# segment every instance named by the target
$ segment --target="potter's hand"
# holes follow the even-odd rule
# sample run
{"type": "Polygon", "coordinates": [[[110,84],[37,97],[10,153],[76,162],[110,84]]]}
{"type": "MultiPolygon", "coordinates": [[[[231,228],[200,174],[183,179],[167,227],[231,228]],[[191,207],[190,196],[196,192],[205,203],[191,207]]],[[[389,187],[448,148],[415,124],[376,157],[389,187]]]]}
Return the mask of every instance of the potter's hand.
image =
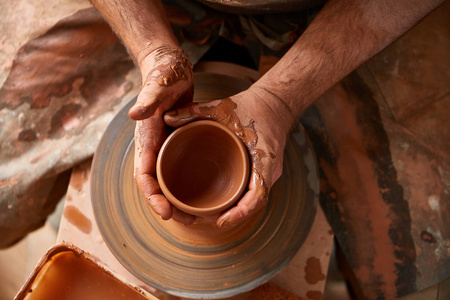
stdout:
{"type": "Polygon", "coordinates": [[[238,202],[237,205],[226,211],[219,216],[216,222],[219,227],[233,226],[252,216],[260,209],[265,206],[268,200],[269,190],[282,173],[282,164],[284,148],[287,134],[295,117],[278,101],[268,101],[270,94],[263,90],[255,89],[250,89],[232,97],[207,103],[197,104],[189,104],[181,108],[165,113],[164,122],[170,126],[177,127],[194,120],[207,119],[222,123],[235,132],[244,143],[251,157],[252,164],[248,190],[238,202]]]}
{"type": "Polygon", "coordinates": [[[193,80],[192,67],[183,51],[179,48],[170,48],[166,46],[162,46],[149,54],[140,65],[143,81],[142,88],[135,104],[129,111],[129,115],[132,119],[137,120],[135,134],[134,176],[138,186],[151,208],[164,219],[172,218],[187,225],[194,221],[194,217],[186,214],[171,206],[167,200],[162,194],[156,178],[156,159],[160,148],[167,135],[166,126],[162,119],[163,113],[172,108],[192,101],[193,91],[193,80]]]}

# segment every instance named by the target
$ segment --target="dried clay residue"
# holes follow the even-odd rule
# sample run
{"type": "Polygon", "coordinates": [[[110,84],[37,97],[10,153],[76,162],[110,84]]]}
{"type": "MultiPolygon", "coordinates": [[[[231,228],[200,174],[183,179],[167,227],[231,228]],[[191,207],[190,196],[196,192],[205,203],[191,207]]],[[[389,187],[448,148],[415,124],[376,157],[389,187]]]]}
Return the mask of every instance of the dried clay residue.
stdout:
{"type": "Polygon", "coordinates": [[[90,220],[76,207],[71,205],[68,205],[64,210],[63,216],[73,225],[77,228],[84,233],[88,234],[91,232],[92,228],[92,224],[90,220]]]}
{"type": "MultiPolygon", "coordinates": [[[[74,82],[80,78],[83,82],[79,89],[86,101],[91,104],[98,101],[100,93],[104,93],[105,89],[116,90],[126,81],[125,76],[134,66],[126,50],[108,25],[103,20],[100,14],[93,8],[78,11],[78,12],[58,22],[44,34],[27,42],[18,52],[10,72],[4,84],[0,88],[0,109],[4,107],[14,109],[24,103],[28,103],[32,109],[43,109],[50,105],[51,99],[64,97],[72,91],[74,82]]],[[[108,108],[113,105],[114,101],[108,101],[108,108]]]]}
{"type": "Polygon", "coordinates": [[[63,106],[62,108],[55,112],[51,120],[51,126],[49,134],[54,134],[58,132],[68,131],[78,126],[82,117],[82,106],[79,104],[72,103],[63,106]]]}
{"type": "Polygon", "coordinates": [[[170,86],[176,83],[181,80],[188,80],[188,73],[191,72],[190,63],[185,53],[180,49],[174,49],[167,46],[161,46],[154,51],[156,52],[155,61],[156,67],[149,72],[154,80],[161,86],[170,86]]]}
{"type": "Polygon", "coordinates": [[[308,257],[307,263],[305,267],[305,280],[310,284],[315,284],[318,282],[326,279],[326,277],[322,272],[321,267],[320,260],[314,257],[310,257],[309,259],[308,257]]]}
{"type": "Polygon", "coordinates": [[[421,239],[426,242],[432,244],[437,243],[437,241],[435,237],[430,233],[426,231],[422,231],[421,235],[421,239]]]}
{"type": "Polygon", "coordinates": [[[32,129],[23,129],[19,134],[17,140],[23,142],[30,142],[36,140],[37,136],[36,132],[32,129]]]}
{"type": "Polygon", "coordinates": [[[417,289],[416,284],[416,256],[414,244],[411,234],[411,221],[409,204],[405,197],[402,185],[398,182],[398,175],[393,163],[390,140],[384,125],[375,95],[362,79],[355,72],[324,95],[323,100],[333,99],[333,101],[317,101],[320,114],[316,115],[319,128],[317,137],[313,138],[316,149],[321,149],[318,160],[324,176],[324,189],[330,192],[329,201],[323,201],[326,215],[333,215],[332,227],[340,232],[340,242],[346,246],[344,251],[356,276],[365,298],[395,298],[417,289]],[[340,115],[339,122],[336,121],[335,115],[340,115]],[[338,197],[331,197],[331,192],[335,193],[338,197]]]}

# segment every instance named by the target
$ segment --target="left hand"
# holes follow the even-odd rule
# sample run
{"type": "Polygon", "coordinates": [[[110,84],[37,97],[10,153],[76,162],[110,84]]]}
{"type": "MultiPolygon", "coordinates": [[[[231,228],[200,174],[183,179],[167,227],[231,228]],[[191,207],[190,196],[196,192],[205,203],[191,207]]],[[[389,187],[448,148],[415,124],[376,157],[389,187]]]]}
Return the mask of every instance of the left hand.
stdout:
{"type": "Polygon", "coordinates": [[[194,217],[182,212],[171,205],[163,195],[156,179],[156,163],[157,155],[167,135],[167,128],[162,119],[165,112],[170,109],[192,101],[193,93],[193,78],[192,67],[185,53],[179,48],[173,48],[166,46],[161,46],[147,55],[140,65],[143,80],[142,87],[135,104],[129,111],[129,116],[136,121],[135,136],[134,177],[141,192],[152,210],[166,220],[172,218],[187,225],[194,221],[194,217]]]}

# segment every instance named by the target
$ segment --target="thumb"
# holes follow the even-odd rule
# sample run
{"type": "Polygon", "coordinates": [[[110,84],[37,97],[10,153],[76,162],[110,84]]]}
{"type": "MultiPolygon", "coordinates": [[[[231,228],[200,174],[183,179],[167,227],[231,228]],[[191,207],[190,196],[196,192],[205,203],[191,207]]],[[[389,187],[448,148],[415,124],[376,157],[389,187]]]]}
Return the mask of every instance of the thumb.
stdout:
{"type": "Polygon", "coordinates": [[[128,113],[129,117],[134,120],[142,120],[152,116],[158,107],[164,99],[164,95],[159,94],[155,93],[155,89],[147,85],[151,83],[147,83],[143,88],[137,98],[136,102],[133,106],[128,113]]]}
{"type": "Polygon", "coordinates": [[[178,127],[190,122],[197,120],[203,120],[207,119],[211,120],[215,120],[215,115],[210,114],[206,108],[206,110],[201,106],[202,104],[191,103],[180,108],[165,113],[164,118],[164,122],[169,126],[174,127],[178,127]]]}

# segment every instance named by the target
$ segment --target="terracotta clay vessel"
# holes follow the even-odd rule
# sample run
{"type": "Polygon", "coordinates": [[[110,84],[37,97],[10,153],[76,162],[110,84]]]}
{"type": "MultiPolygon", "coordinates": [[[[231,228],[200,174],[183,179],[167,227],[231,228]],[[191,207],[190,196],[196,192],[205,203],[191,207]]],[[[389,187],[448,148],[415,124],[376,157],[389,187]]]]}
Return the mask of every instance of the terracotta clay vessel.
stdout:
{"type": "Polygon", "coordinates": [[[192,122],[177,129],[165,140],[157,159],[157,178],[163,193],[174,206],[187,213],[198,216],[206,216],[216,214],[228,208],[238,200],[247,187],[250,167],[247,150],[242,142],[233,131],[218,122],[206,120],[192,122]]]}

